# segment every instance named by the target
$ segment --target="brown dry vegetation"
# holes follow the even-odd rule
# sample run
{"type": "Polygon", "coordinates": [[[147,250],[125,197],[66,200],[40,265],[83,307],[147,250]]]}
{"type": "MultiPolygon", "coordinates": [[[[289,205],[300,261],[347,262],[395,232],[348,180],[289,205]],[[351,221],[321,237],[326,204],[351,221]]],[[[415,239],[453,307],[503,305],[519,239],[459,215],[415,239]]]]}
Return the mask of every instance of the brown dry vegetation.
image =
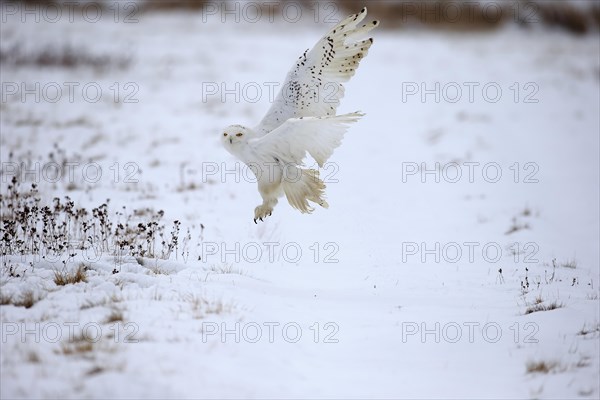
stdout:
{"type": "MultiPolygon", "coordinates": [[[[590,1],[588,8],[579,8],[561,0],[519,0],[499,1],[490,3],[464,0],[372,0],[328,1],[319,1],[319,19],[324,20],[327,16],[336,18],[356,12],[366,5],[371,16],[382,21],[382,28],[403,28],[417,25],[429,29],[436,29],[454,31],[477,31],[494,29],[508,23],[516,23],[525,27],[546,26],[565,30],[575,34],[581,34],[596,31],[600,28],[600,4],[590,1]]],[[[223,2],[211,0],[147,0],[136,5],[134,10],[128,10],[136,15],[142,12],[159,12],[180,10],[202,12],[214,14],[217,8],[222,6],[223,2]]],[[[252,2],[252,12],[248,11],[253,17],[258,7],[263,18],[270,20],[281,16],[286,3],[294,3],[306,11],[305,15],[315,16],[316,1],[302,0],[288,0],[277,2],[252,2]]],[[[227,5],[229,10],[243,14],[244,2],[227,5]]],[[[28,0],[24,2],[40,4],[55,3],[55,0],[28,0]]],[[[110,8],[113,3],[107,0],[97,2],[110,8]]],[[[62,61],[71,62],[68,57],[62,61]]]]}
{"type": "Polygon", "coordinates": [[[80,282],[87,282],[87,269],[84,264],[80,264],[74,272],[60,271],[55,271],[54,280],[55,284],[59,286],[63,286],[69,284],[74,284],[80,282]]]}

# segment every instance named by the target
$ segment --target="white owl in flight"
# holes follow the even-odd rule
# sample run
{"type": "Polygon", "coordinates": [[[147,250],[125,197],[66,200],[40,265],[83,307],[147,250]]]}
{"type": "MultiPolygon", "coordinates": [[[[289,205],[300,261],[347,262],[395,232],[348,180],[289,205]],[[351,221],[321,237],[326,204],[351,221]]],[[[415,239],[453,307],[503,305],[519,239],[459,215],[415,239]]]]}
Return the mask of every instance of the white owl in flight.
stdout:
{"type": "Polygon", "coordinates": [[[367,13],[366,6],[357,14],[349,16],[332,29],[310,50],[306,50],[287,75],[286,80],[269,110],[257,127],[251,128],[233,124],[221,132],[221,139],[226,150],[246,164],[255,174],[263,203],[255,208],[254,222],[270,216],[280,197],[285,194],[290,205],[303,213],[312,213],[311,201],[327,209],[328,205],[324,198],[325,183],[320,179],[318,170],[304,168],[303,160],[308,152],[321,168],[339,145],[350,124],[359,120],[364,114],[358,112],[336,115],[336,110],[344,93],[343,83],[353,76],[360,62],[366,55],[373,42],[372,38],[363,39],[366,33],[379,25],[378,21],[361,24],[367,13]]]}

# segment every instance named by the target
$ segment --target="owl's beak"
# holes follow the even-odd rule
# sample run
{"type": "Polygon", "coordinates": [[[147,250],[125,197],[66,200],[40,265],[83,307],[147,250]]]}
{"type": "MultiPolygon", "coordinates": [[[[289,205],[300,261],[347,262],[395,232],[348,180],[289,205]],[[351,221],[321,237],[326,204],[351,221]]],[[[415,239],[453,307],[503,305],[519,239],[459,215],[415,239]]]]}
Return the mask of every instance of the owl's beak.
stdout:
{"type": "Polygon", "coordinates": [[[232,143],[232,138],[229,139],[230,143],[231,145],[232,143]]]}

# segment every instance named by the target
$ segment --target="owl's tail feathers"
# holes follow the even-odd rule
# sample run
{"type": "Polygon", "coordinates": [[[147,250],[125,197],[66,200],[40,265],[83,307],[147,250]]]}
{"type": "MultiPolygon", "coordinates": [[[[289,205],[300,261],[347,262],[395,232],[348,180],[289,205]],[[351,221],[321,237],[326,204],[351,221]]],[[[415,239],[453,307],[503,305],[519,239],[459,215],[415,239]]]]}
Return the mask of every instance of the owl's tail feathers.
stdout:
{"type": "Polygon", "coordinates": [[[299,168],[292,165],[287,165],[284,172],[284,176],[282,180],[282,186],[285,194],[290,205],[303,213],[311,213],[315,209],[307,202],[310,201],[319,205],[324,208],[330,207],[324,198],[326,185],[319,177],[319,172],[316,170],[299,168]]]}

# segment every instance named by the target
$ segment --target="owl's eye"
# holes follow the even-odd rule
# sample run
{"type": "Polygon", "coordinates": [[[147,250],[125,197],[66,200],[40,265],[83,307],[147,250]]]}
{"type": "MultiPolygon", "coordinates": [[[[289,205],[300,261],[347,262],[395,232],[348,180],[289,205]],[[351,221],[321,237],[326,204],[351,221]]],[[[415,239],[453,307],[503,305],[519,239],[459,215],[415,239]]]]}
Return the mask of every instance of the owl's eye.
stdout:
{"type": "Polygon", "coordinates": [[[240,137],[244,134],[240,133],[237,133],[236,136],[238,137],[240,137]]]}
{"type": "Polygon", "coordinates": [[[225,137],[229,134],[226,133],[224,133],[223,136],[225,137]]]}

